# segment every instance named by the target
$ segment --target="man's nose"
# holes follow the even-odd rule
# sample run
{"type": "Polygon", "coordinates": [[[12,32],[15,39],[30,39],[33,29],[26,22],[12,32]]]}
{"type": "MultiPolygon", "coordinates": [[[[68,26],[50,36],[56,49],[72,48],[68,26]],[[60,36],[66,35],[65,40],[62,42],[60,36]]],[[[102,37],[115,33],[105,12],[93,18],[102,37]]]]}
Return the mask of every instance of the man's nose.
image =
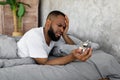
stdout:
{"type": "Polygon", "coordinates": [[[62,27],[60,29],[62,33],[64,30],[64,28],[62,27]]]}

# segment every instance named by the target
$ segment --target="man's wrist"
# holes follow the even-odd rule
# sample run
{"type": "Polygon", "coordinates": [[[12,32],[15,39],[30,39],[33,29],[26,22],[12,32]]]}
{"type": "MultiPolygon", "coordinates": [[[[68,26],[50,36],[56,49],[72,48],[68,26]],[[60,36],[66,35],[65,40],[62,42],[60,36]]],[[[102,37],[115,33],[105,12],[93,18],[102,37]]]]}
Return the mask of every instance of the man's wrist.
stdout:
{"type": "Polygon", "coordinates": [[[67,37],[67,34],[65,33],[64,32],[63,37],[67,37]]]}
{"type": "Polygon", "coordinates": [[[70,54],[72,59],[74,60],[72,61],[76,60],[76,58],[72,52],[71,54],[70,54]]]}

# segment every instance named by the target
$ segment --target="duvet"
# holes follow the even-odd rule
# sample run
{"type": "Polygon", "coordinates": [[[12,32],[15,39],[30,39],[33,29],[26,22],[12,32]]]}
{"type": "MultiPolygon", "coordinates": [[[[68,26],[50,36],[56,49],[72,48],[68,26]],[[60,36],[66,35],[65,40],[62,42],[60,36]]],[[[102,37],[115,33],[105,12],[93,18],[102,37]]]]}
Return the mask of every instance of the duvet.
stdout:
{"type": "MultiPolygon", "coordinates": [[[[85,62],[77,61],[77,60],[65,65],[57,65],[53,66],[49,65],[40,65],[36,64],[34,60],[30,58],[19,58],[17,54],[17,47],[16,42],[21,38],[16,38],[10,37],[6,35],[0,35],[0,80],[97,80],[101,78],[109,78],[112,80],[120,80],[120,65],[113,56],[98,49],[99,47],[99,45],[95,43],[92,43],[92,48],[94,49],[92,57],[85,62]]],[[[64,44],[64,41],[60,42],[57,44],[56,45],[52,52],[54,56],[50,56],[49,59],[55,58],[57,57],[64,56],[63,52],[64,53],[68,53],[74,48],[77,48],[80,44],[82,41],[72,36],[70,36],[77,45],[78,43],[78,46],[73,45],[73,46],[68,45],[64,44]]],[[[66,55],[68,54],[64,54],[66,55]]]]}
{"type": "MultiPolygon", "coordinates": [[[[100,50],[96,50],[98,51],[94,51],[92,57],[88,60],[85,62],[75,61],[65,65],[57,65],[53,66],[49,65],[39,65],[34,62],[35,61],[30,58],[26,58],[12,59],[0,59],[0,66],[1,64],[0,73],[0,80],[98,80],[98,79],[107,77],[111,79],[112,80],[120,80],[120,65],[113,56],[110,55],[100,50]]],[[[51,58],[56,58],[52,56],[51,55],[50,60],[51,58]]]]}

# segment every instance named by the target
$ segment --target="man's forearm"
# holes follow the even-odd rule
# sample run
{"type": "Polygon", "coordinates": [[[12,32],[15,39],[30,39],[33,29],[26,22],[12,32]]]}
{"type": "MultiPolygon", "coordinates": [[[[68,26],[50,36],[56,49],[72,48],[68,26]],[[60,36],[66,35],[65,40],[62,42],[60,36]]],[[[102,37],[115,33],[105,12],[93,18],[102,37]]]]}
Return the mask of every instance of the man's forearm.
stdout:
{"type": "Polygon", "coordinates": [[[63,57],[61,57],[49,60],[44,64],[48,65],[62,65],[66,64],[75,60],[75,57],[71,54],[68,55],[63,57]]]}
{"type": "Polygon", "coordinates": [[[71,45],[75,44],[71,38],[66,34],[63,34],[63,37],[65,41],[67,44],[71,44],[71,45]]]}

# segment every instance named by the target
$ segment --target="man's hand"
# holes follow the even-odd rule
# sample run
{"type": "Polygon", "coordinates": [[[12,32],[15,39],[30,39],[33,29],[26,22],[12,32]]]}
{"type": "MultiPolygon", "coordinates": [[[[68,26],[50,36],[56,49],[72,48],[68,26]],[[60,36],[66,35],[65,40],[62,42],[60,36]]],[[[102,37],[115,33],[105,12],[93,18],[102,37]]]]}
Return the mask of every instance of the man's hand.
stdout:
{"type": "Polygon", "coordinates": [[[67,32],[69,28],[69,20],[67,16],[65,16],[65,24],[66,26],[62,36],[67,44],[72,44],[70,45],[74,44],[73,40],[69,38],[69,35],[68,37],[67,32]]]}
{"type": "Polygon", "coordinates": [[[69,20],[67,16],[65,16],[65,21],[66,27],[63,33],[63,35],[66,35],[69,28],[69,20]]]}
{"type": "Polygon", "coordinates": [[[72,51],[73,56],[77,59],[81,61],[85,61],[91,57],[92,53],[92,49],[91,48],[87,48],[82,54],[82,49],[76,49],[72,51]]]}

